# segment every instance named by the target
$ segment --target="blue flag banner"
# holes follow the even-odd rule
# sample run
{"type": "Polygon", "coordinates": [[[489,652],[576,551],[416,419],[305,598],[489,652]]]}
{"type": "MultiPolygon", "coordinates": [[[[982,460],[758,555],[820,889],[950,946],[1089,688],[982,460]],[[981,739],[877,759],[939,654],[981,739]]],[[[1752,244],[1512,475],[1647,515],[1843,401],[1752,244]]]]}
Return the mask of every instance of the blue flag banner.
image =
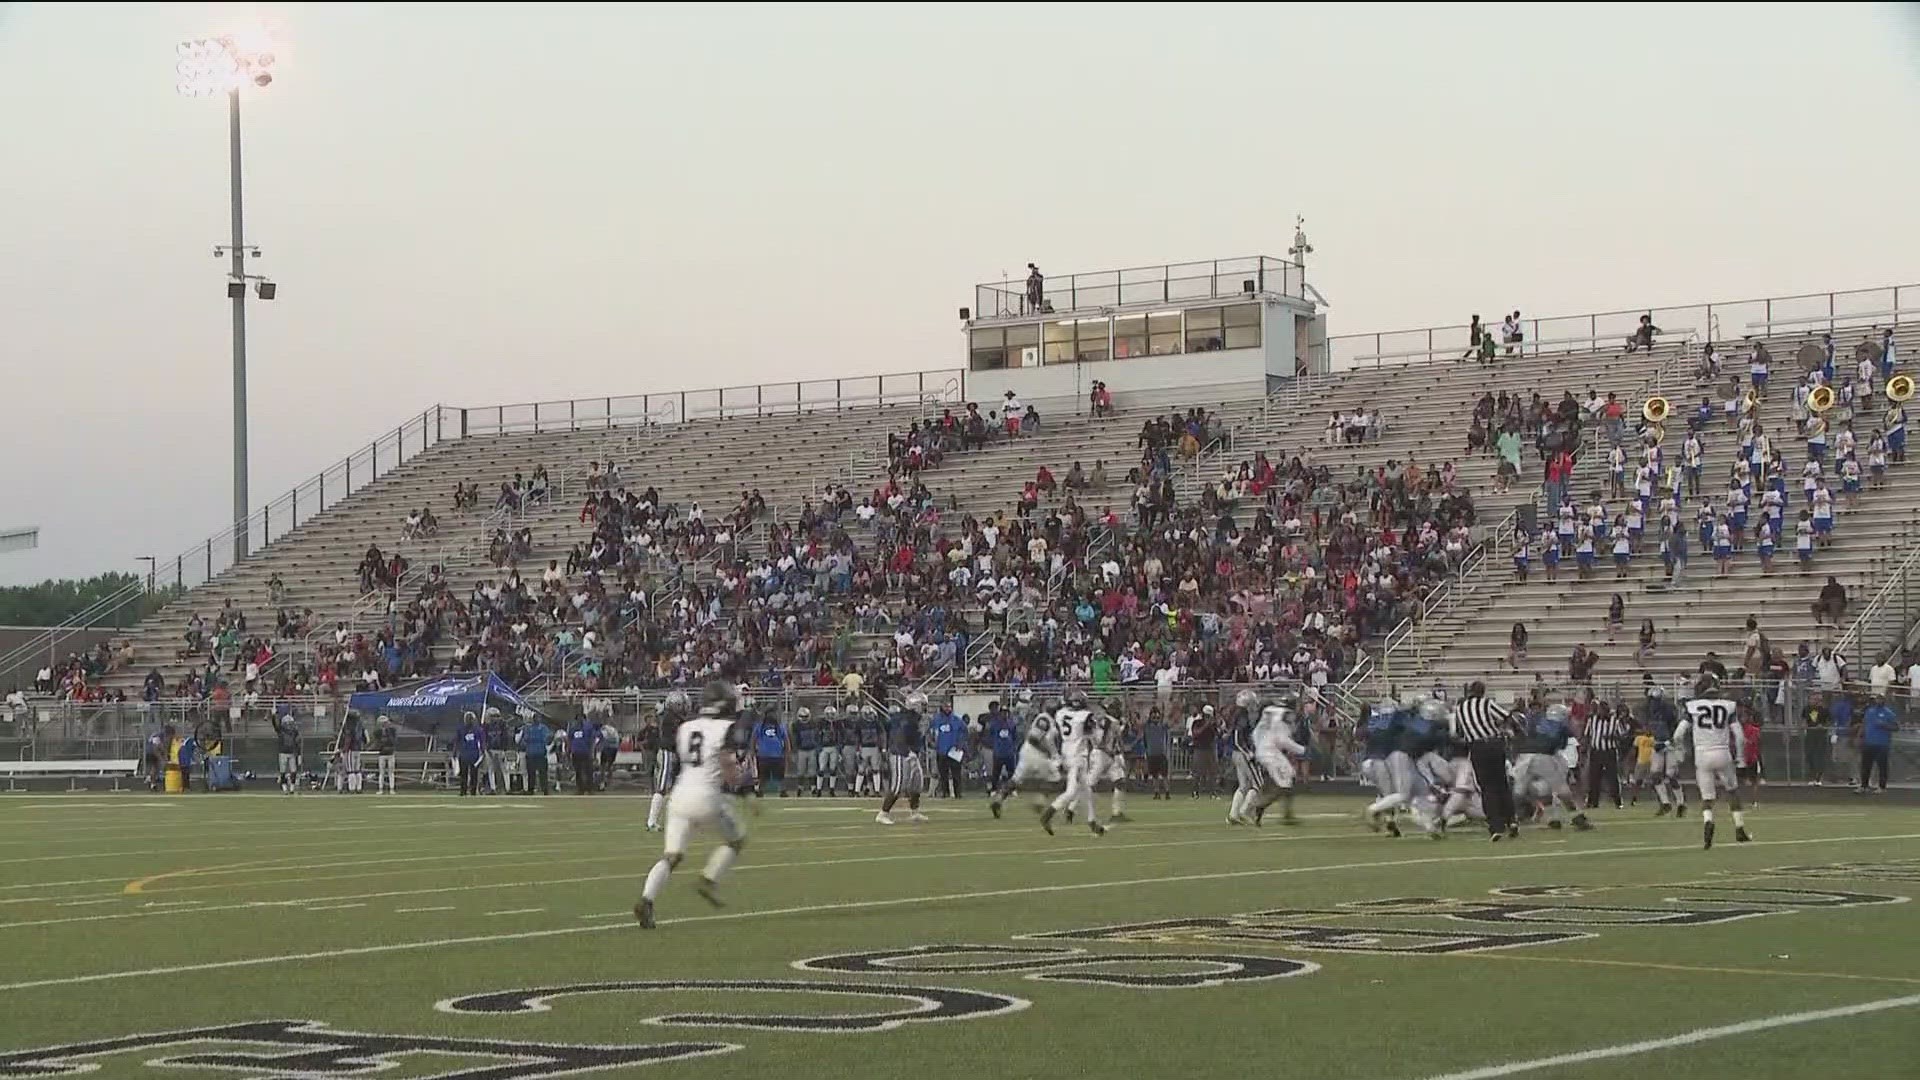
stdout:
{"type": "Polygon", "coordinates": [[[442,716],[457,720],[463,712],[482,714],[488,705],[528,720],[541,712],[511,686],[491,672],[446,675],[414,681],[386,690],[357,692],[350,697],[349,707],[365,716],[386,715],[398,723],[421,727],[442,716]]]}

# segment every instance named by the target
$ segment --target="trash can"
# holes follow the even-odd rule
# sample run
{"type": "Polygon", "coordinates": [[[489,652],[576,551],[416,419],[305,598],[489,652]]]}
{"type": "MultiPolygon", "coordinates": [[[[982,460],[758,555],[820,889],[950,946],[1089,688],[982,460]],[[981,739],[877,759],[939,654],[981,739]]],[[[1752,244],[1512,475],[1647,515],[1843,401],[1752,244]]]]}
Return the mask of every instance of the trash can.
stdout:
{"type": "Polygon", "coordinates": [[[186,789],[183,773],[178,764],[170,762],[165,766],[164,789],[165,793],[184,793],[186,789]]]}

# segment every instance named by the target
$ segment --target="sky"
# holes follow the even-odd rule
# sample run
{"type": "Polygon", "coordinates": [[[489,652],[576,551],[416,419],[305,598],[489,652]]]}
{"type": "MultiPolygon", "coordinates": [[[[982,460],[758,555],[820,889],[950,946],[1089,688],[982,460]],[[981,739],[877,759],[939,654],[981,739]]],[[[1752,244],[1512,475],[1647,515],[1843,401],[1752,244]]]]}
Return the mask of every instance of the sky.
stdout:
{"type": "Polygon", "coordinates": [[[39,550],[0,556],[0,585],[139,567],[136,555],[170,557],[230,520],[230,312],[212,245],[227,239],[227,135],[223,103],[174,94],[174,44],[218,30],[264,26],[275,42],[277,82],[244,98],[247,232],[280,296],[249,307],[253,506],[257,507],[423,409],[960,366],[964,345],[955,314],[973,287],[1036,262],[1052,274],[1261,253],[1284,255],[1300,212],[1316,249],[1308,267],[1335,334],[1457,323],[1474,310],[1559,314],[1920,282],[1920,12],[1915,5],[1584,6],[996,5],[753,6],[0,4],[0,456],[9,472],[0,525],[40,525],[39,550]]]}

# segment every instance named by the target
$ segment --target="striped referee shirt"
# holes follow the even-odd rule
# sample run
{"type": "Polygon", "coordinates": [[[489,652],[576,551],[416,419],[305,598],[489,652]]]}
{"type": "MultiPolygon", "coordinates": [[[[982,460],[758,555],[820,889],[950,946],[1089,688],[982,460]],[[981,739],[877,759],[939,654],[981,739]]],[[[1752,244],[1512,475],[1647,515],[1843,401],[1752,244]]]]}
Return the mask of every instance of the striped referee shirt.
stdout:
{"type": "Polygon", "coordinates": [[[1462,699],[1455,707],[1450,720],[1449,733],[1455,740],[1468,743],[1484,743],[1506,738],[1510,722],[1510,712],[1483,696],[1462,699]]]}
{"type": "Polygon", "coordinates": [[[1628,723],[1618,715],[1609,713],[1605,715],[1597,715],[1589,720],[1587,731],[1589,744],[1596,752],[1617,752],[1625,740],[1629,729],[1628,723]]]}

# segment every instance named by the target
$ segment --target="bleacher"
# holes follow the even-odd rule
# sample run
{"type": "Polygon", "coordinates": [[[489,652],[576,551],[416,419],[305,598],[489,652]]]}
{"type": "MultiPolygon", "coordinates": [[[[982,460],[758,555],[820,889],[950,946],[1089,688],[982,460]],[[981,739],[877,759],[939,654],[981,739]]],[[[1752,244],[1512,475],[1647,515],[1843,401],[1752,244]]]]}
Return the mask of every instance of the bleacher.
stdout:
{"type": "MultiPolygon", "coordinates": [[[[504,573],[487,560],[486,539],[499,527],[529,527],[533,553],[518,564],[529,579],[592,533],[580,514],[589,462],[617,462],[629,490],[652,487],[683,512],[698,503],[710,521],[731,511],[742,491],[757,490],[769,506],[765,521],[790,521],[831,482],[861,497],[887,477],[886,436],[964,402],[931,397],[902,404],[835,404],[677,422],[479,434],[435,444],[142,622],[130,633],[135,658],[105,684],[137,698],[141,677],[157,667],[171,685],[205,658],[180,654],[185,623],[195,611],[210,620],[228,599],[249,617],[249,634],[270,635],[274,610],[268,583],[278,575],[286,590],[283,606],[313,609],[316,638],[340,621],[362,632],[378,626],[384,607],[360,591],[355,569],[369,543],[405,556],[416,575],[439,563],[456,595],[504,573]],[[494,511],[501,480],[545,466],[553,482],[549,502],[512,515],[494,511]],[[430,506],[441,522],[434,539],[401,539],[403,517],[430,506]],[[456,513],[450,497],[458,482],[478,485],[479,507],[456,513]]],[[[1473,404],[1483,393],[1617,395],[1634,411],[1649,392],[1664,392],[1684,412],[1699,333],[1669,326],[1654,349],[1622,354],[1616,336],[1557,336],[1483,366],[1448,348],[1375,350],[1353,368],[1304,380],[1264,398],[1189,401],[1180,391],[1132,392],[1112,417],[1093,418],[1065,409],[1043,415],[1038,433],[955,454],[925,475],[950,534],[962,516],[1004,513],[1041,464],[1062,478],[1073,463],[1106,463],[1109,489],[1076,496],[1090,512],[1110,505],[1124,517],[1131,492],[1123,478],[1139,457],[1135,441],[1143,419],[1199,405],[1216,412],[1234,438],[1178,466],[1183,502],[1225,470],[1261,451],[1277,461],[1299,454],[1340,480],[1388,463],[1456,464],[1492,553],[1503,551],[1499,529],[1517,507],[1537,500],[1540,464],[1527,437],[1519,479],[1505,493],[1494,489],[1492,456],[1466,454],[1466,433],[1473,404]],[[1356,445],[1326,440],[1327,417],[1364,403],[1379,417],[1379,437],[1356,445]]],[[[1658,670],[1690,669],[1706,647],[1736,657],[1743,618],[1754,613],[1777,643],[1811,635],[1810,597],[1833,572],[1862,604],[1874,580],[1920,528],[1920,477],[1895,469],[1885,491],[1869,492],[1857,510],[1840,512],[1836,543],[1815,561],[1816,576],[1799,577],[1787,547],[1773,575],[1762,577],[1750,553],[1727,578],[1715,579],[1708,556],[1695,550],[1693,570],[1677,589],[1662,589],[1650,544],[1618,587],[1609,567],[1579,585],[1568,568],[1557,584],[1509,582],[1505,562],[1489,560],[1416,632],[1396,641],[1395,677],[1501,675],[1508,627],[1518,618],[1533,629],[1532,658],[1519,674],[1560,670],[1574,640],[1601,647],[1604,672],[1619,673],[1632,651],[1632,625],[1653,615],[1662,632],[1658,670]],[[1628,592],[1628,629],[1608,646],[1599,620],[1613,591],[1628,592]]],[[[1764,419],[1769,431],[1784,431],[1793,375],[1780,362],[1764,419]]],[[[1604,456],[1590,434],[1573,486],[1582,495],[1605,482],[1604,456]]],[[[1718,427],[1707,460],[1708,490],[1716,491],[1735,440],[1718,427]]],[[[1771,340],[1776,358],[1785,362],[1806,333],[1786,326],[1771,340]]],[[[973,389],[983,410],[993,405],[991,384],[973,389]]],[[[277,641],[284,655],[310,645],[277,641]]]]}
{"type": "MultiPolygon", "coordinates": [[[[1761,571],[1750,524],[1745,548],[1735,553],[1729,574],[1721,575],[1710,551],[1701,550],[1693,515],[1701,500],[1689,498],[1682,516],[1689,533],[1689,565],[1670,586],[1658,552],[1658,530],[1652,523],[1624,581],[1616,578],[1613,560],[1601,551],[1591,578],[1581,583],[1568,560],[1554,583],[1546,580],[1536,557],[1529,582],[1515,581],[1505,544],[1466,598],[1442,611],[1412,639],[1396,671],[1410,678],[1482,679],[1522,686],[1536,673],[1563,681],[1574,645],[1583,644],[1601,656],[1595,678],[1604,684],[1638,683],[1644,672],[1665,680],[1693,672],[1709,649],[1731,667],[1742,658],[1746,619],[1753,617],[1774,648],[1792,652],[1800,642],[1829,643],[1838,638],[1888,571],[1920,540],[1920,461],[1890,465],[1883,489],[1868,484],[1855,508],[1846,505],[1830,451],[1826,479],[1835,496],[1834,543],[1820,549],[1804,573],[1793,555],[1793,523],[1804,506],[1798,470],[1807,455],[1791,416],[1793,389],[1802,372],[1792,357],[1809,336],[1785,327],[1766,341],[1774,358],[1769,393],[1760,409],[1761,424],[1782,454],[1789,474],[1786,526],[1771,573],[1761,571]],[[1849,591],[1850,609],[1837,627],[1816,625],[1811,606],[1830,575],[1849,591]],[[1529,628],[1528,655],[1516,671],[1505,663],[1513,623],[1529,628]],[[1654,620],[1657,648],[1651,659],[1636,658],[1640,622],[1654,620]],[[1604,623],[1614,593],[1625,600],[1625,623],[1611,636],[1604,623]]],[[[1713,419],[1707,424],[1701,494],[1723,505],[1728,472],[1740,444],[1722,409],[1729,376],[1748,384],[1743,342],[1724,348],[1722,376],[1710,386],[1698,385],[1685,369],[1663,382],[1662,391],[1675,407],[1665,450],[1677,462],[1689,418],[1703,394],[1711,399],[1713,419]]],[[[1863,467],[1870,431],[1879,426],[1886,399],[1876,394],[1874,407],[1854,421],[1863,467]]],[[[1607,481],[1603,461],[1585,468],[1573,489],[1582,504],[1607,481]]],[[[1851,369],[1856,332],[1836,336],[1843,369],[1851,369]]],[[[1920,347],[1920,330],[1902,329],[1897,338],[1904,358],[1920,347]]],[[[1878,658],[1859,655],[1849,658],[1862,671],[1878,658]]],[[[1625,500],[1608,499],[1611,514],[1621,512],[1625,500]]],[[[1750,522],[1760,517],[1757,491],[1750,522]]],[[[1629,404],[1637,415],[1641,398],[1629,404]]]]}

